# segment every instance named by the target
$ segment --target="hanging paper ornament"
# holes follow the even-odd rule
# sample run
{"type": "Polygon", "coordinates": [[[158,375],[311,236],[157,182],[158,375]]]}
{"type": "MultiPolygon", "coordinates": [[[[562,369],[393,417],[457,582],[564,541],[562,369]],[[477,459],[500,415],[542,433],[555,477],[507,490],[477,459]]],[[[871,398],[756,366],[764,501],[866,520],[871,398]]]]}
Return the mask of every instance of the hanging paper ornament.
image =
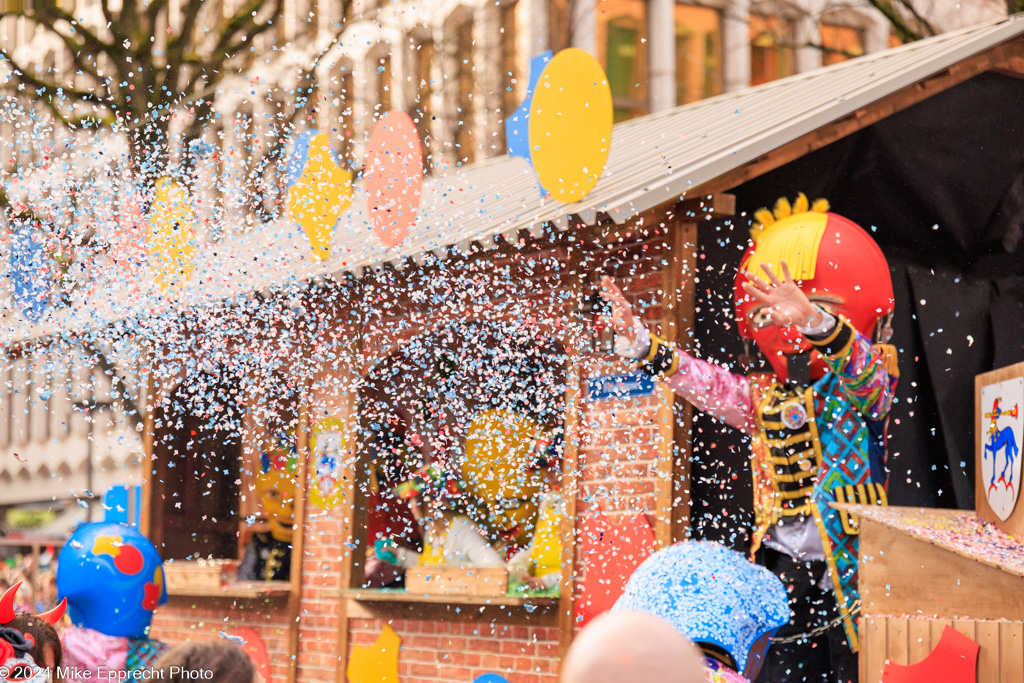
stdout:
{"type": "Polygon", "coordinates": [[[143,213],[136,195],[132,192],[124,199],[117,219],[114,233],[109,240],[109,254],[115,269],[115,276],[119,281],[131,283],[133,290],[142,277],[142,270],[146,261],[147,236],[150,228],[143,213]]]}
{"type": "Polygon", "coordinates": [[[14,302],[25,318],[36,323],[43,318],[49,308],[53,268],[48,259],[44,247],[37,239],[33,230],[25,228],[12,233],[9,266],[9,277],[13,285],[13,294],[14,302]]]}
{"type": "Polygon", "coordinates": [[[342,213],[351,204],[352,190],[352,175],[349,170],[341,167],[336,163],[331,152],[330,140],[327,132],[298,138],[289,171],[289,185],[287,197],[288,216],[302,227],[309,240],[311,250],[318,259],[326,259],[329,255],[333,229],[342,213]],[[296,166],[302,169],[300,173],[295,173],[296,166]]]}
{"type": "Polygon", "coordinates": [[[655,536],[645,515],[640,513],[622,525],[615,525],[599,510],[584,520],[581,533],[582,554],[584,558],[585,569],[580,592],[580,598],[576,603],[576,622],[581,628],[591,619],[611,609],[622,594],[629,578],[633,572],[655,550],[655,536]]]}
{"type": "Polygon", "coordinates": [[[422,150],[417,129],[407,113],[397,110],[390,110],[375,125],[370,137],[363,175],[370,221],[375,234],[384,246],[391,247],[398,245],[406,238],[416,218],[420,204],[423,174],[422,150]]]}
{"type": "Polygon", "coordinates": [[[545,68],[533,93],[528,127],[531,159],[541,185],[554,199],[566,203],[579,201],[588,195],[602,174],[609,154],[613,123],[612,96],[606,75],[598,62],[585,50],[570,48],[558,53],[545,68]]]}
{"type": "Polygon", "coordinates": [[[399,636],[389,625],[385,624],[381,633],[372,646],[354,646],[350,655],[346,672],[349,683],[398,683],[398,657],[401,640],[399,636]]]}
{"type": "Polygon", "coordinates": [[[310,439],[310,449],[313,455],[314,471],[313,485],[310,494],[310,500],[313,505],[324,510],[330,509],[338,505],[344,497],[344,490],[341,486],[341,464],[346,443],[342,422],[334,418],[327,418],[317,423],[310,439]]]}
{"type": "Polygon", "coordinates": [[[162,291],[166,292],[179,288],[189,281],[193,273],[197,248],[196,223],[192,202],[185,188],[170,178],[162,178],[157,181],[148,220],[149,226],[148,253],[155,280],[162,291]]]}

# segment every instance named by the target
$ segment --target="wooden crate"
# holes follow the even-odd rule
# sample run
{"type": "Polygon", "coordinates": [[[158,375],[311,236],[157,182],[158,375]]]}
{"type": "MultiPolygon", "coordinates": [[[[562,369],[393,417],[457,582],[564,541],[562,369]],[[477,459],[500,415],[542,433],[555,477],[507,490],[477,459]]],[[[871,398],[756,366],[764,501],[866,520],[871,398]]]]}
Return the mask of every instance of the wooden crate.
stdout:
{"type": "Polygon", "coordinates": [[[503,596],[507,594],[508,586],[508,571],[501,568],[473,568],[428,566],[411,568],[406,571],[406,588],[409,593],[486,596],[503,596]]]}
{"type": "Polygon", "coordinates": [[[211,590],[220,588],[225,578],[225,573],[231,571],[236,564],[232,562],[210,561],[186,561],[178,560],[164,564],[164,573],[167,583],[168,593],[186,594],[191,590],[211,590]]]}

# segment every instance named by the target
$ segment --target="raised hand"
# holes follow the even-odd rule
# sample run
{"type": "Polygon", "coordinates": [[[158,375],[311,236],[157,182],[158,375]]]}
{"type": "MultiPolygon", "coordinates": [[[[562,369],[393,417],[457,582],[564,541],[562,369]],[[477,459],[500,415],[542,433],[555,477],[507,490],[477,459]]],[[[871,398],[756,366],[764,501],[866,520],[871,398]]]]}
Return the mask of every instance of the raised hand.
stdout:
{"type": "Polygon", "coordinates": [[[787,263],[782,260],[781,266],[785,278],[781,281],[763,262],[761,266],[768,278],[768,283],[749,273],[745,273],[747,280],[742,283],[743,289],[751,296],[767,308],[770,323],[780,326],[794,325],[798,327],[808,327],[813,323],[821,322],[819,308],[812,304],[804,293],[796,284],[789,272],[787,263]]]}
{"type": "Polygon", "coordinates": [[[603,276],[601,280],[600,296],[612,306],[611,316],[603,316],[598,320],[598,324],[610,324],[618,335],[628,338],[631,342],[635,340],[635,319],[630,305],[611,277],[603,276]]]}

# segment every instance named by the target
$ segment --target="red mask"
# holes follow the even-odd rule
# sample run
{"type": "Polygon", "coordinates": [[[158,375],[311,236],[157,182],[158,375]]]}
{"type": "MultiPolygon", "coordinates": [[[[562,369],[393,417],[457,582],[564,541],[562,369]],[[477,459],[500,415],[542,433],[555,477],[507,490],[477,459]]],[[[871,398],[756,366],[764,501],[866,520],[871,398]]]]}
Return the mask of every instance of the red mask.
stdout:
{"type": "Polygon", "coordinates": [[[808,211],[806,198],[800,195],[793,209],[784,198],[776,206],[776,216],[764,209],[755,214],[763,227],[754,229],[754,240],[741,262],[735,288],[736,315],[740,336],[754,341],[783,381],[788,380],[788,356],[810,352],[811,380],[820,379],[827,371],[825,364],[804,336],[794,326],[781,327],[766,323],[762,305],[747,294],[741,286],[747,271],[765,279],[760,263],[767,262],[781,279],[782,275],[779,261],[785,260],[795,280],[812,303],[831,313],[846,317],[856,329],[874,341],[880,320],[887,319],[894,307],[893,289],[887,261],[875,241],[860,226],[837,214],[827,212],[827,203],[820,200],[808,211]]]}

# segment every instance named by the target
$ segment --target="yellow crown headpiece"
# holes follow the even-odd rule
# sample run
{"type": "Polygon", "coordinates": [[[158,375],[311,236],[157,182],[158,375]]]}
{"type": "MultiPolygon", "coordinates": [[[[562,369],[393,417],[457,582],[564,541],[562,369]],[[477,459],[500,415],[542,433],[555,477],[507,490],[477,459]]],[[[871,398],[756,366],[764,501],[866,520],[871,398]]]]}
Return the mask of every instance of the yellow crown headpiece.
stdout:
{"type": "Polygon", "coordinates": [[[746,271],[756,275],[763,275],[761,264],[767,265],[777,277],[782,277],[781,262],[785,261],[793,278],[797,280],[812,279],[815,274],[818,252],[828,221],[829,202],[824,199],[817,199],[810,203],[802,191],[791,205],[787,197],[780,197],[776,202],[773,211],[763,207],[754,213],[755,222],[750,232],[755,248],[746,265],[746,271]]]}

